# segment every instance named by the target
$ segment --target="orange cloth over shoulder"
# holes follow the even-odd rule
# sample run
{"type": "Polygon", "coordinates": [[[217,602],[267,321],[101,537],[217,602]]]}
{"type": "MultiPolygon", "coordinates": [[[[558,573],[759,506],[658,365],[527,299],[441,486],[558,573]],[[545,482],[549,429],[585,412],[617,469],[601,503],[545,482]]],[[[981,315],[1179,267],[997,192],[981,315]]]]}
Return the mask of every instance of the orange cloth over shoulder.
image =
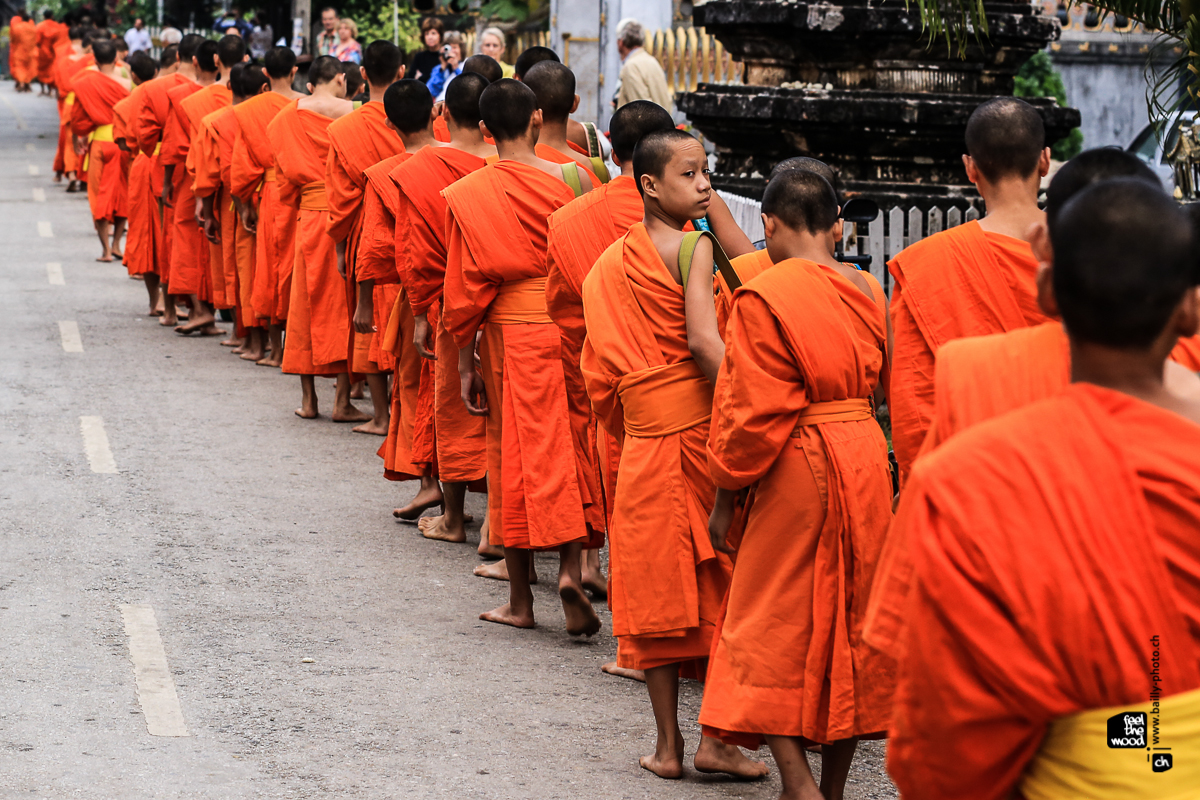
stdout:
{"type": "Polygon", "coordinates": [[[16,83],[27,84],[37,79],[38,71],[38,37],[37,24],[31,20],[23,20],[18,15],[10,19],[9,34],[9,66],[11,75],[16,83]]]}
{"type": "MultiPolygon", "coordinates": [[[[1021,777],[1039,748],[1051,722],[1082,711],[1147,702],[1151,657],[1160,653],[1164,667],[1155,685],[1164,698],[1200,687],[1200,433],[1200,426],[1178,415],[1123,394],[1080,382],[1056,396],[967,430],[916,464],[907,492],[913,497],[903,532],[913,543],[915,585],[909,604],[887,759],[888,771],[904,797],[993,800],[1018,796],[1021,777]]],[[[1079,747],[1105,747],[1098,740],[1079,747]]]]}
{"type": "MultiPolygon", "coordinates": [[[[445,481],[468,483],[481,482],[487,471],[486,439],[484,419],[469,414],[461,399],[457,368],[458,348],[441,319],[441,304],[447,264],[447,204],[441,190],[484,166],[484,159],[453,147],[427,147],[390,174],[398,189],[397,198],[396,241],[404,244],[396,250],[396,270],[405,290],[399,301],[409,306],[396,312],[427,316],[434,341],[426,344],[438,357],[433,363],[422,359],[422,377],[415,400],[415,407],[430,413],[438,475],[445,481]]],[[[414,431],[419,454],[422,440],[414,431]]],[[[407,351],[398,356],[402,360],[412,356],[407,351]]],[[[415,350],[407,344],[407,349],[415,356],[415,350]]]]}
{"type": "MultiPolygon", "coordinates": [[[[328,232],[334,242],[345,242],[346,288],[348,312],[353,317],[357,304],[357,281],[356,272],[357,250],[362,230],[362,206],[366,180],[364,173],[367,168],[391,156],[404,152],[404,145],[397,132],[388,127],[383,102],[368,102],[329,125],[330,150],[327,162],[325,179],[329,203],[328,232]]],[[[347,343],[347,357],[352,371],[361,374],[381,372],[381,367],[370,356],[373,335],[357,334],[351,326],[347,343]]]]}
{"type": "MultiPolygon", "coordinates": [[[[620,442],[600,426],[593,412],[579,364],[586,333],[582,296],[582,283],[601,254],[644,217],[644,205],[633,179],[628,176],[619,176],[585,194],[551,215],[548,250],[547,309],[560,328],[563,340],[564,370],[567,380],[576,456],[584,497],[586,519],[596,533],[605,532],[611,513],[620,453],[620,442]]],[[[602,538],[595,537],[589,545],[602,545],[602,538]]]]}
{"type": "Polygon", "coordinates": [[[855,736],[882,735],[890,718],[895,662],[863,643],[861,635],[870,589],[891,518],[892,485],[886,443],[870,402],[887,369],[886,296],[873,278],[864,274],[873,292],[870,296],[834,269],[803,259],[788,259],[753,280],[736,294],[727,331],[725,356],[716,386],[707,461],[717,487],[734,490],[756,487],[748,510],[719,631],[714,642],[700,720],[708,734],[756,749],[765,735],[791,736],[826,743],[855,736]]]}
{"type": "Polygon", "coordinates": [[[230,105],[205,114],[193,136],[193,147],[189,157],[194,173],[193,192],[200,198],[212,197],[213,213],[217,221],[220,241],[208,243],[213,305],[220,309],[231,309],[237,306],[238,274],[236,230],[236,214],[232,206],[232,196],[230,192],[230,164],[237,131],[236,120],[230,105]]]}
{"type": "Polygon", "coordinates": [[[152,160],[138,150],[139,133],[137,127],[143,94],[138,86],[134,88],[133,92],[114,106],[114,114],[117,121],[115,136],[119,144],[122,140],[132,153],[127,182],[127,228],[123,262],[132,277],[157,272],[155,259],[158,231],[157,207],[152,189],[152,160]]]}
{"type": "Polygon", "coordinates": [[[297,196],[298,215],[294,241],[295,253],[286,330],[287,341],[282,368],[286,374],[335,375],[347,371],[346,346],[349,325],[344,282],[337,271],[334,243],[327,233],[328,206],[324,178],[329,146],[328,128],[332,120],[324,115],[302,109],[293,101],[283,108],[267,127],[280,179],[288,182],[297,196]]]}
{"type": "Polygon", "coordinates": [[[239,129],[235,144],[231,172],[231,192],[245,204],[255,206],[257,211],[253,283],[249,300],[252,316],[264,322],[279,323],[285,320],[294,253],[295,197],[281,197],[280,192],[295,194],[295,188],[277,176],[274,153],[266,128],[289,100],[279,93],[268,91],[246,100],[234,107],[239,129]]]}
{"type": "Polygon", "coordinates": [[[370,336],[370,361],[376,363],[384,372],[393,370],[396,356],[381,345],[400,288],[395,277],[395,225],[396,189],[388,173],[404,160],[404,153],[384,159],[364,170],[365,182],[361,214],[362,218],[356,252],[356,274],[359,281],[374,280],[373,301],[373,322],[376,332],[370,336]],[[389,274],[390,280],[379,280],[377,273],[389,274]]]}
{"type": "Polygon", "coordinates": [[[69,42],[60,52],[60,57],[56,60],[54,68],[55,82],[58,92],[58,103],[60,118],[59,140],[54,165],[55,172],[77,172],[79,161],[73,148],[71,138],[71,127],[72,107],[74,102],[73,87],[74,79],[81,71],[94,64],[94,59],[89,55],[75,53],[69,42]]]}
{"type": "Polygon", "coordinates": [[[1179,339],[1169,358],[1186,367],[1193,372],[1200,372],[1200,334],[1189,337],[1179,339]]]}
{"type": "Polygon", "coordinates": [[[685,675],[702,676],[730,573],[731,561],[711,548],[707,521],[716,495],[705,453],[712,407],[712,388],[688,350],[683,290],[667,268],[641,222],[602,253],[583,283],[583,301],[588,330],[582,353],[581,366],[592,405],[601,425],[623,442],[612,517],[608,529],[610,553],[609,605],[613,613],[613,631],[619,637],[618,664],[641,669],[682,662],[685,675]]]}
{"type": "Polygon", "coordinates": [[[537,168],[512,161],[502,161],[479,168],[443,191],[449,209],[446,277],[442,312],[444,324],[459,348],[473,346],[477,329],[483,330],[479,351],[488,412],[486,419],[490,533],[493,542],[524,549],[550,549],[587,538],[573,449],[559,331],[546,312],[545,287],[548,216],[574,198],[574,192],[560,179],[537,168]]]}
{"type": "Polygon", "coordinates": [[[535,148],[536,155],[545,160],[560,164],[569,164],[574,163],[589,177],[593,189],[600,187],[602,184],[591,169],[575,160],[572,156],[563,153],[550,146],[542,144],[538,144],[535,148]]]}
{"type": "Polygon", "coordinates": [[[936,234],[907,248],[887,264],[895,281],[890,308],[894,341],[892,380],[889,402],[894,448],[903,482],[920,448],[932,417],[934,355],[940,347],[952,339],[1007,331],[1042,323],[1049,319],[1037,308],[1035,279],[1037,263],[1027,242],[986,232],[976,220],[936,234]]]}
{"type": "Polygon", "coordinates": [[[67,41],[68,27],[64,24],[51,19],[45,19],[36,24],[38,54],[37,59],[37,79],[41,84],[52,85],[54,81],[53,67],[55,59],[55,47],[61,43],[67,41]]]}
{"type": "MultiPolygon", "coordinates": [[[[763,249],[753,251],[731,259],[731,264],[740,278],[743,285],[773,266],[767,251],[763,249]]],[[[733,295],[719,270],[714,276],[714,288],[718,330],[724,340],[733,295]]]]}
{"type": "MultiPolygon", "coordinates": [[[[88,160],[87,181],[89,202],[93,219],[112,221],[125,210],[127,178],[122,167],[121,151],[114,142],[97,138],[88,144],[88,160]]],[[[76,76],[73,82],[74,102],[72,106],[71,128],[75,136],[85,139],[99,127],[114,124],[114,105],[129,95],[129,89],[114,78],[97,71],[86,71],[76,76]]]]}

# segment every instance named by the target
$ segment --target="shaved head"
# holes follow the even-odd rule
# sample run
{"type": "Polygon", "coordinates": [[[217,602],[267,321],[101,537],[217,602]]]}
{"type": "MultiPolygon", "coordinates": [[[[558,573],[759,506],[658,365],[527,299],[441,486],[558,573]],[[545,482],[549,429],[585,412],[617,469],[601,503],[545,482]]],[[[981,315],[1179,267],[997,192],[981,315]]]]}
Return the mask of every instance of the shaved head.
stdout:
{"type": "Polygon", "coordinates": [[[549,48],[539,46],[535,46],[527,49],[518,56],[514,65],[514,72],[516,79],[523,81],[526,74],[534,65],[545,61],[560,62],[559,58],[555,52],[549,48]]]}
{"type": "Polygon", "coordinates": [[[229,67],[244,60],[247,52],[245,41],[241,36],[233,35],[227,35],[219,39],[217,55],[222,65],[229,67]]]}
{"type": "Polygon", "coordinates": [[[164,47],[160,55],[159,64],[161,68],[168,68],[177,63],[179,59],[179,52],[178,45],[173,44],[164,47]]]}
{"type": "Polygon", "coordinates": [[[458,125],[477,128],[481,120],[480,109],[480,100],[483,92],[489,86],[489,82],[483,75],[463,72],[448,84],[445,95],[445,108],[458,125]]]}
{"type": "Polygon", "coordinates": [[[131,70],[141,83],[153,79],[158,70],[158,63],[147,53],[143,51],[139,51],[130,56],[128,62],[131,70]]]}
{"type": "Polygon", "coordinates": [[[278,80],[288,77],[295,65],[297,60],[296,54],[289,47],[275,46],[268,50],[264,57],[263,64],[270,78],[278,80]]]}
{"type": "Polygon", "coordinates": [[[503,76],[503,69],[497,60],[482,53],[468,57],[462,64],[462,74],[472,73],[481,75],[490,83],[500,80],[503,76]]]}
{"type": "Polygon", "coordinates": [[[115,63],[117,52],[116,46],[113,41],[105,39],[95,39],[92,44],[92,49],[94,58],[97,65],[107,65],[115,63]]]}
{"type": "Polygon", "coordinates": [[[997,97],[982,104],[971,114],[966,127],[965,140],[967,151],[985,178],[993,182],[1008,178],[1027,178],[1035,174],[1045,145],[1045,130],[1041,115],[1028,103],[1014,97],[997,97]]]}
{"type": "Polygon", "coordinates": [[[682,144],[697,142],[692,135],[672,127],[671,129],[649,133],[640,140],[635,147],[633,156],[634,178],[640,193],[642,190],[642,176],[647,174],[660,179],[675,153],[682,144]]]}
{"type": "Polygon", "coordinates": [[[1047,188],[1045,208],[1048,226],[1052,227],[1063,206],[1076,194],[1091,184],[1118,177],[1128,177],[1140,179],[1161,190],[1162,184],[1155,172],[1134,155],[1115,147],[1089,149],[1077,155],[1059,169],[1047,188]]]}
{"type": "Polygon", "coordinates": [[[522,80],[534,93],[537,99],[538,108],[542,110],[545,120],[555,122],[566,120],[574,107],[576,82],[574,74],[570,69],[558,62],[544,61],[531,67],[522,80]]]}
{"type": "Polygon", "coordinates": [[[347,61],[342,63],[342,71],[346,78],[346,98],[351,99],[358,95],[364,83],[361,70],[358,65],[353,62],[347,61]]]}
{"type": "Polygon", "coordinates": [[[797,170],[815,173],[823,178],[837,191],[837,173],[831,166],[817,159],[809,157],[793,157],[780,162],[773,168],[769,176],[769,181],[783,172],[797,170]]]}
{"type": "Polygon", "coordinates": [[[309,69],[307,81],[315,87],[321,85],[329,83],[342,73],[342,62],[331,56],[320,56],[312,62],[309,69]]]}
{"type": "Polygon", "coordinates": [[[533,91],[521,82],[511,79],[502,79],[489,85],[481,94],[479,108],[481,117],[495,141],[509,141],[521,138],[529,128],[532,116],[537,109],[537,100],[533,91]]]}
{"type": "Polygon", "coordinates": [[[805,169],[785,169],[774,174],[766,188],[762,202],[762,213],[774,216],[787,228],[816,235],[832,228],[838,221],[838,200],[832,185],[819,173],[805,169]]]}
{"type": "MultiPolygon", "coordinates": [[[[259,66],[247,64],[241,72],[240,84],[241,88],[240,95],[247,98],[258,95],[269,82],[268,77],[259,66]]],[[[231,89],[237,92],[232,83],[232,73],[231,76],[231,89]]]]}
{"type": "Polygon", "coordinates": [[[647,100],[637,100],[628,103],[617,109],[610,120],[610,132],[614,156],[623,163],[628,163],[633,157],[634,151],[639,141],[651,133],[671,130],[675,128],[674,120],[668,111],[655,103],[647,100]]]}
{"type": "Polygon", "coordinates": [[[178,45],[178,50],[179,58],[187,62],[191,61],[200,45],[207,40],[203,37],[197,34],[186,34],[181,39],[178,45]]]}
{"type": "Polygon", "coordinates": [[[218,72],[219,66],[217,62],[218,54],[218,43],[210,40],[204,40],[197,48],[194,57],[197,67],[201,72],[208,73],[213,73],[218,72]]]}
{"type": "Polygon", "coordinates": [[[370,44],[363,50],[362,59],[362,68],[366,72],[367,80],[372,86],[380,87],[389,85],[396,80],[402,63],[402,55],[398,47],[391,42],[384,40],[376,40],[370,44]]]}
{"type": "Polygon", "coordinates": [[[388,119],[397,130],[404,134],[414,134],[429,127],[433,108],[433,99],[426,85],[416,80],[404,79],[393,83],[386,90],[383,100],[384,109],[388,119]]]}

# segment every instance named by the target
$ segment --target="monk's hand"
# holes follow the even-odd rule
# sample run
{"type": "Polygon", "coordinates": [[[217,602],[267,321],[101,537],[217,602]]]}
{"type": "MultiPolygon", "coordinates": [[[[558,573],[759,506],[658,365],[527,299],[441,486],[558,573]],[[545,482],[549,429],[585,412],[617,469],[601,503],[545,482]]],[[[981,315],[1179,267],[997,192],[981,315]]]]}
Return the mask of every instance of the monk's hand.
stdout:
{"type": "Polygon", "coordinates": [[[414,337],[413,341],[415,349],[422,358],[432,360],[436,360],[436,354],[428,349],[427,345],[430,327],[428,322],[427,315],[423,314],[414,318],[414,337]]]}
{"type": "Polygon", "coordinates": [[[221,240],[219,227],[216,223],[215,217],[205,217],[202,222],[204,233],[209,242],[215,244],[219,244],[221,240]]]}
{"type": "Polygon", "coordinates": [[[344,241],[335,243],[336,261],[337,271],[344,281],[346,277],[346,243],[344,241]]]}
{"type": "Polygon", "coordinates": [[[257,223],[257,209],[252,203],[242,204],[240,210],[241,220],[243,227],[248,233],[255,234],[257,223]]]}
{"type": "Polygon", "coordinates": [[[172,184],[168,181],[164,180],[162,196],[163,205],[166,207],[173,207],[172,194],[172,184]]]}
{"type": "Polygon", "coordinates": [[[467,372],[460,371],[460,377],[462,397],[469,413],[476,416],[487,416],[489,412],[485,387],[482,379],[476,370],[472,369],[467,372]]]}
{"type": "Polygon", "coordinates": [[[373,310],[360,303],[356,307],[353,319],[353,326],[356,332],[360,334],[367,334],[377,332],[373,322],[373,310]]]}
{"type": "Polygon", "coordinates": [[[710,540],[715,551],[733,555],[735,551],[727,545],[726,541],[728,532],[732,524],[736,495],[735,491],[718,488],[712,512],[710,513],[709,526],[710,540]]]}

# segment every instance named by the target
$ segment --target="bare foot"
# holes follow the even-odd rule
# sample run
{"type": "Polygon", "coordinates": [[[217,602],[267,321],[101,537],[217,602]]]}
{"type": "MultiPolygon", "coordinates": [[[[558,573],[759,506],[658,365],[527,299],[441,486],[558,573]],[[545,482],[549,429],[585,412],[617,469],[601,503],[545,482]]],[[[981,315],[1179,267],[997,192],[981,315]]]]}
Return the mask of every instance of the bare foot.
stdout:
{"type": "Polygon", "coordinates": [[[738,747],[726,744],[710,737],[703,737],[694,760],[694,765],[697,771],[708,774],[718,773],[727,774],[741,780],[758,780],[767,776],[768,769],[765,763],[749,759],[738,747]]]}
{"type": "MultiPolygon", "coordinates": [[[[352,405],[349,405],[348,408],[334,411],[330,418],[335,422],[343,423],[362,422],[367,422],[372,420],[372,416],[361,411],[352,405]]],[[[387,435],[385,430],[384,435],[387,435]]]]}
{"type": "Polygon", "coordinates": [[[107,254],[95,259],[97,262],[106,263],[114,262],[114,258],[112,254],[107,254]]]}
{"type": "Polygon", "coordinates": [[[443,515],[436,517],[428,517],[418,520],[418,528],[424,537],[428,539],[457,543],[462,543],[466,541],[466,535],[465,528],[461,525],[451,527],[447,521],[447,516],[443,515]]]}
{"type": "Polygon", "coordinates": [[[276,368],[280,368],[282,363],[281,358],[276,358],[273,353],[272,356],[264,358],[255,362],[256,365],[276,368]]]}
{"type": "Polygon", "coordinates": [[[114,249],[111,252],[112,257],[116,259],[123,259],[123,253],[118,251],[114,249]]]}
{"type": "Polygon", "coordinates": [[[602,672],[618,677],[625,678],[645,683],[645,674],[643,670],[631,669],[619,667],[616,661],[604,664],[601,668],[602,672]]]}
{"type": "Polygon", "coordinates": [[[244,341],[234,335],[232,335],[227,339],[219,343],[222,346],[234,348],[234,352],[238,353],[242,352],[241,348],[243,347],[244,341]]]}
{"type": "Polygon", "coordinates": [[[585,575],[581,582],[583,589],[590,593],[594,597],[599,600],[607,600],[607,584],[602,575],[585,575]]]}
{"type": "Polygon", "coordinates": [[[356,381],[351,386],[350,399],[364,399],[364,381],[356,381]]]}
{"type": "Polygon", "coordinates": [[[490,521],[485,513],[485,519],[480,531],[480,541],[477,549],[477,553],[481,558],[488,559],[503,559],[503,547],[490,544],[490,521]]]}
{"type": "Polygon", "coordinates": [[[566,619],[566,628],[569,635],[591,637],[600,630],[601,623],[592,606],[581,588],[572,582],[560,580],[559,593],[566,619]]]}
{"type": "Polygon", "coordinates": [[[678,752],[659,752],[658,748],[654,754],[642,757],[638,760],[640,766],[661,778],[671,780],[677,780],[683,777],[683,743],[680,739],[678,752]]]}
{"type": "MultiPolygon", "coordinates": [[[[479,565],[472,571],[475,576],[497,580],[508,581],[509,577],[506,563],[503,558],[497,562],[479,565]]],[[[535,585],[539,582],[532,559],[530,564],[529,585],[535,585]]]]}
{"type": "Polygon", "coordinates": [[[245,350],[238,356],[243,360],[259,362],[265,359],[265,353],[261,351],[256,352],[245,350]]]}
{"type": "Polygon", "coordinates": [[[175,315],[168,316],[164,313],[159,319],[159,325],[166,327],[174,327],[178,326],[178,319],[175,315]]]}
{"type": "Polygon", "coordinates": [[[509,603],[479,615],[480,620],[488,621],[520,628],[530,629],[535,627],[534,619],[531,613],[527,615],[514,614],[509,603]]]}
{"type": "Polygon", "coordinates": [[[299,417],[303,419],[315,419],[319,417],[319,414],[314,410],[302,408],[297,408],[294,413],[299,417]]]}
{"type": "Polygon", "coordinates": [[[190,323],[186,325],[179,325],[174,330],[179,334],[187,336],[195,334],[204,337],[216,336],[223,335],[226,331],[218,327],[215,324],[211,323],[190,323]]]}
{"type": "Polygon", "coordinates": [[[403,508],[394,509],[393,515],[397,518],[409,521],[416,520],[426,509],[443,504],[443,497],[440,487],[435,484],[432,488],[422,490],[403,508]]]}
{"type": "Polygon", "coordinates": [[[388,425],[379,425],[375,423],[373,418],[369,418],[369,421],[365,424],[354,427],[351,431],[355,432],[380,436],[386,436],[388,433],[388,425]]]}

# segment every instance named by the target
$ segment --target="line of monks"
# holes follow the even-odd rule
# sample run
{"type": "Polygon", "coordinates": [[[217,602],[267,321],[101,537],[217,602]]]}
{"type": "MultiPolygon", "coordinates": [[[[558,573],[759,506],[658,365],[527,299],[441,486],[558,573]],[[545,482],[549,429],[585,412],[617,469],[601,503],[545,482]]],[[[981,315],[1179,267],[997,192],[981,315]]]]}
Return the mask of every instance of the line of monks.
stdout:
{"type": "Polygon", "coordinates": [[[1181,797],[1195,789],[1200,761],[1153,773],[1145,751],[1115,752],[1105,744],[1105,720],[1122,709],[1163,714],[1164,747],[1186,750],[1200,729],[1200,315],[1200,244],[1192,222],[1139,160],[1119,150],[1089,150],[1058,170],[1039,209],[1039,188],[1051,165],[1040,115],[1023,101],[1000,97],[980,105],[966,126],[965,171],[986,202],[987,216],[916,243],[891,261],[892,294],[835,255],[843,233],[835,171],[815,159],[788,159],[772,172],[761,203],[767,246],[756,251],[711,186],[705,149],[661,108],[644,100],[621,107],[611,119],[611,175],[592,130],[570,119],[578,104],[574,75],[545,47],[522,53],[512,80],[486,55],[469,59],[437,108],[425,85],[405,79],[399,50],[382,40],[365,48],[361,70],[322,56],[309,66],[306,94],[295,92],[296,56],[279,46],[250,66],[241,39],[186,37],[157,62],[135,53],[124,80],[113,42],[75,37],[54,68],[71,92],[63,120],[81,158],[104,258],[117,256],[147,287],[149,312],[182,335],[222,335],[214,310],[232,313],[234,353],[301,378],[300,418],[318,418],[317,377],[337,380],[332,418],[381,437],[385,478],[416,483],[417,495],[394,515],[417,521],[429,539],[466,541],[465,493],[488,493],[478,553],[494,560],[475,574],[508,581],[508,600],[481,619],[533,629],[534,551],[559,553],[558,589],[569,634],[591,636],[601,628],[591,600],[608,599],[619,655],[604,671],[646,682],[658,740],[640,766],[666,779],[683,777],[685,751],[677,711],[679,678],[706,679],[694,769],[752,780],[768,772],[739,749],[770,746],[787,798],[841,798],[859,739],[891,737],[887,767],[906,798],[1123,797],[1116,785],[1181,797]],[[887,403],[901,487],[896,514],[888,441],[875,415],[887,403]],[[1148,673],[1159,653],[1168,666],[1152,706],[1148,673]],[[371,415],[351,403],[359,382],[371,393],[371,415]],[[600,571],[599,548],[608,543],[610,579],[600,571]],[[806,757],[820,750],[819,785],[806,757]]]}

